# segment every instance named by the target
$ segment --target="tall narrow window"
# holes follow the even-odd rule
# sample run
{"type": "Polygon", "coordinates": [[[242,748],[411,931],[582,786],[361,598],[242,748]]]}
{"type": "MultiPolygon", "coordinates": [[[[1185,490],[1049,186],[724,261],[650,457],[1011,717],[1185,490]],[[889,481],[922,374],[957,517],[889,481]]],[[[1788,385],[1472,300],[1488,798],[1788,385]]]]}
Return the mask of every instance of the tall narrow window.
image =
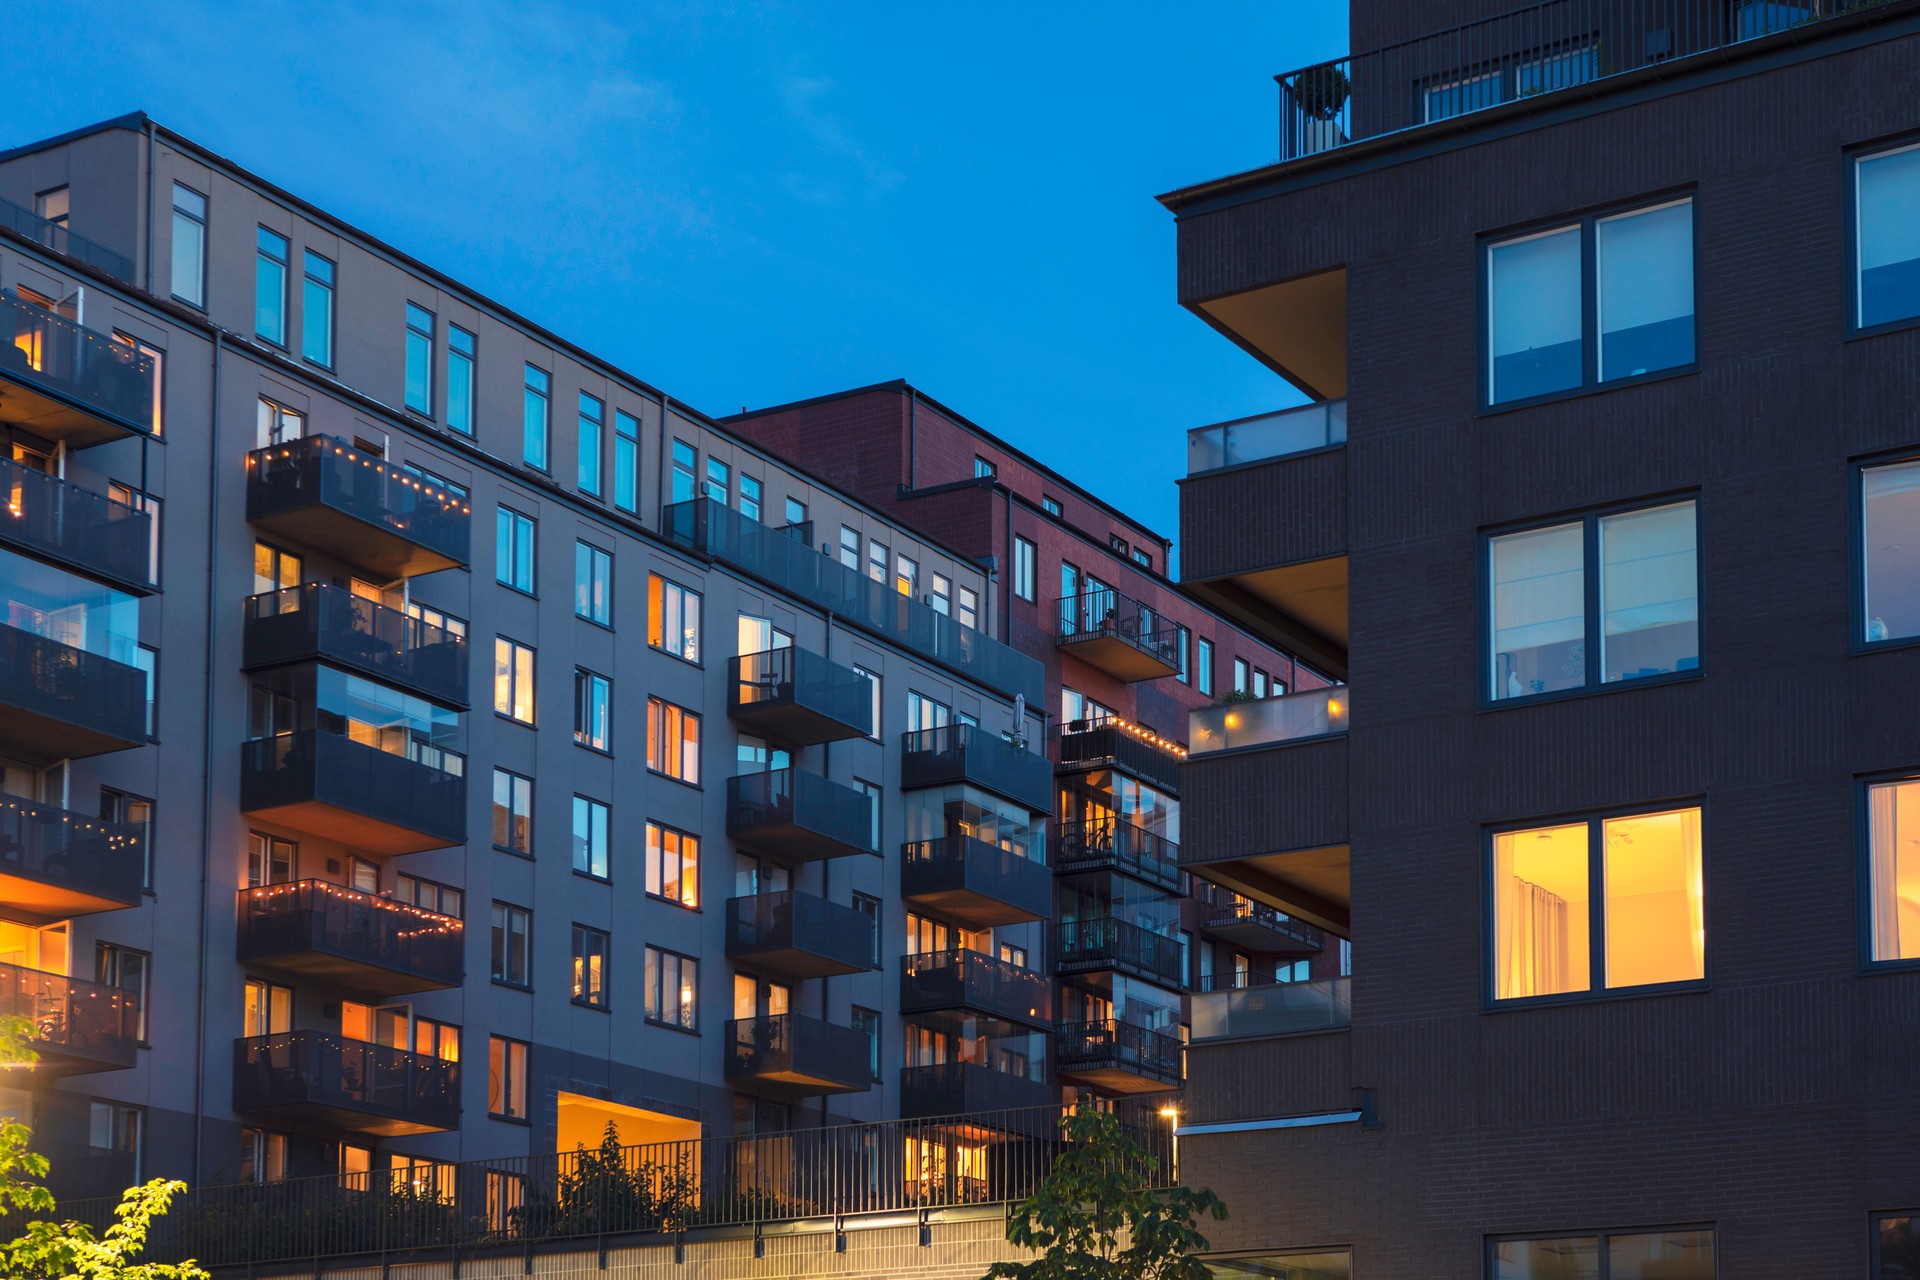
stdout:
{"type": "Polygon", "coordinates": [[[698,837],[654,822],[646,824],[646,894],[688,908],[697,908],[700,902],[699,881],[700,846],[698,837]]]}
{"type": "Polygon", "coordinates": [[[617,509],[630,513],[636,512],[640,485],[640,426],[637,417],[616,409],[614,416],[615,429],[614,448],[614,502],[617,509]]]}
{"type": "Polygon", "coordinates": [[[576,744],[601,752],[610,750],[611,687],[607,678],[584,668],[576,668],[576,690],[574,739],[576,744]]]}
{"type": "Polygon", "coordinates": [[[843,525],[840,530],[839,560],[844,566],[857,571],[860,567],[860,555],[861,537],[857,530],[843,525]]]}
{"type": "Polygon", "coordinates": [[[582,492],[595,497],[601,496],[602,486],[604,403],[598,398],[582,392],[579,398],[577,449],[578,455],[577,478],[578,486],[582,492]]]}
{"type": "Polygon", "coordinates": [[[961,587],[958,593],[957,620],[967,627],[979,629],[978,593],[970,587],[961,587]]]}
{"type": "Polygon", "coordinates": [[[676,438],[672,443],[671,501],[676,503],[690,500],[695,497],[697,453],[693,446],[676,438]]]}
{"type": "Polygon", "coordinates": [[[1197,655],[1195,663],[1195,677],[1197,692],[1210,697],[1214,692],[1214,676],[1213,672],[1214,652],[1213,642],[1201,637],[1197,642],[1197,655]]]}
{"type": "Polygon", "coordinates": [[[1187,627],[1176,624],[1173,629],[1177,654],[1178,669],[1177,678],[1181,683],[1192,683],[1192,675],[1190,664],[1191,634],[1187,627]]]}
{"type": "Polygon", "coordinates": [[[35,214],[54,228],[66,229],[69,223],[71,203],[70,187],[63,185],[36,194],[34,201],[35,214]]]}
{"type": "Polygon", "coordinates": [[[333,364],[335,263],[308,249],[303,256],[302,356],[311,362],[330,369],[333,364]]]}
{"type": "Polygon", "coordinates": [[[1874,962],[1920,960],[1920,779],[1904,779],[1867,786],[1867,806],[1869,925],[1869,958],[1874,962]]]}
{"type": "Polygon", "coordinates": [[[610,940],[607,932],[576,923],[572,928],[572,976],[571,991],[573,1003],[592,1008],[607,1008],[607,983],[610,940]]]}
{"type": "Polygon", "coordinates": [[[919,567],[917,561],[901,553],[896,559],[895,587],[899,594],[912,598],[918,596],[919,567]]]}
{"type": "Polygon", "coordinates": [[[1578,387],[1582,382],[1581,241],[1579,229],[1573,226],[1491,245],[1487,255],[1489,301],[1490,403],[1525,399],[1578,387]]]}
{"type": "Polygon", "coordinates": [[[1920,220],[1914,213],[1920,206],[1920,144],[1911,144],[1894,150],[1860,157],[1854,162],[1855,247],[1854,256],[1855,327],[1863,330],[1920,319],[1920,220]]]}
{"type": "Polygon", "coordinates": [[[649,697],[649,724],[648,766],[651,770],[683,782],[697,785],[700,780],[700,715],[656,697],[649,697]]]}
{"type": "Polygon", "coordinates": [[[131,1026],[136,1040],[142,1043],[149,1041],[148,1011],[149,1007],[151,954],[100,941],[96,946],[96,978],[102,984],[125,994],[132,1011],[131,1026]]]}
{"type": "Polygon", "coordinates": [[[496,637],[494,702],[496,713],[528,725],[534,724],[534,649],[503,637],[496,637]]]}
{"type": "Polygon", "coordinates": [[[264,227],[257,227],[255,336],[275,346],[285,347],[290,246],[287,238],[264,227]]]}
{"type": "Polygon", "coordinates": [[[523,462],[544,472],[548,466],[548,451],[551,379],[549,373],[527,363],[524,372],[523,399],[523,462]]]}
{"type": "Polygon", "coordinates": [[[887,545],[876,540],[870,540],[868,547],[868,576],[874,581],[884,583],[888,581],[889,565],[888,567],[889,551],[887,545]]]}
{"type": "Polygon", "coordinates": [[[1017,534],[1014,538],[1012,584],[1013,594],[1018,598],[1030,602],[1036,600],[1037,570],[1037,548],[1035,543],[1017,534]]]}
{"type": "Polygon", "coordinates": [[[598,879],[607,879],[609,875],[609,845],[610,807],[604,803],[576,794],[573,798],[573,847],[572,864],[574,872],[598,879]]]}
{"type": "Polygon", "coordinates": [[[853,669],[868,682],[871,724],[869,737],[877,741],[883,740],[882,719],[882,677],[878,673],[857,665],[853,669]]]}
{"type": "MultiPolygon", "coordinates": [[[[497,1118],[525,1121],[529,1119],[526,1091],[528,1044],[498,1036],[490,1036],[489,1041],[489,1114],[497,1118]]],[[[503,1225],[513,1220],[503,1213],[501,1219],[503,1225]]],[[[513,1207],[519,1207],[516,1195],[513,1207]]]]}
{"type": "Polygon", "coordinates": [[[576,541],[576,616],[603,626],[611,626],[612,558],[609,553],[584,541],[576,541]]]}
{"type": "Polygon", "coordinates": [[[698,663],[701,659],[701,595],[655,574],[649,576],[649,607],[648,612],[649,644],[653,647],[689,662],[698,663]]]}
{"type": "Polygon", "coordinates": [[[493,777],[493,842],[496,848],[528,857],[532,856],[531,832],[533,779],[496,767],[493,777]]]}
{"type": "Polygon", "coordinates": [[[474,334],[458,326],[448,325],[447,420],[449,428],[458,433],[470,437],[474,434],[477,346],[474,334]]]}
{"type": "Polygon", "coordinates": [[[404,391],[406,408],[428,417],[432,417],[433,359],[435,317],[433,313],[408,301],[405,312],[405,378],[404,391]]]}
{"type": "Polygon", "coordinates": [[[952,588],[951,580],[948,576],[936,572],[931,575],[931,589],[927,603],[935,612],[943,616],[950,616],[952,588]]]}
{"type": "Polygon", "coordinates": [[[535,541],[536,523],[533,518],[505,506],[497,508],[496,529],[496,581],[528,594],[533,594],[535,583],[535,541]]]}
{"type": "Polygon", "coordinates": [[[706,461],[704,491],[706,497],[724,506],[729,503],[731,496],[731,469],[728,464],[710,455],[706,461]]]}
{"type": "Polygon", "coordinates": [[[742,473],[739,482],[739,495],[738,510],[748,519],[758,523],[762,518],[763,500],[763,485],[759,479],[742,473]]]}
{"type": "Polygon", "coordinates": [[[1867,644],[1920,637],[1920,458],[1861,470],[1862,573],[1860,636],[1867,644]]]}
{"type": "Polygon", "coordinates": [[[153,802],[149,799],[108,787],[102,787],[99,814],[103,820],[133,828],[140,838],[143,867],[143,887],[152,888],[153,824],[153,802]]]}
{"type": "Polygon", "coordinates": [[[648,945],[645,949],[644,979],[646,990],[645,1014],[648,1020],[691,1031],[697,1029],[698,962],[693,958],[648,945]]]}
{"type": "Polygon", "coordinates": [[[496,901],[492,904],[490,949],[492,981],[508,985],[526,987],[530,985],[530,947],[531,913],[527,909],[496,901]]]}
{"type": "Polygon", "coordinates": [[[150,426],[153,435],[157,438],[162,437],[164,426],[165,384],[164,373],[166,352],[123,331],[115,330],[112,335],[114,340],[137,351],[150,362],[147,381],[152,407],[150,426]]]}
{"type": "Polygon", "coordinates": [[[170,290],[174,298],[200,309],[205,308],[207,197],[179,183],[174,183],[172,197],[170,290]]]}
{"type": "Polygon", "coordinates": [[[1597,219],[1595,227],[1595,298],[1598,381],[1605,382],[1689,364],[1694,360],[1693,234],[1691,201],[1597,219]]]}
{"type": "Polygon", "coordinates": [[[789,528],[805,524],[808,519],[808,504],[790,496],[785,499],[785,523],[789,528]]]}

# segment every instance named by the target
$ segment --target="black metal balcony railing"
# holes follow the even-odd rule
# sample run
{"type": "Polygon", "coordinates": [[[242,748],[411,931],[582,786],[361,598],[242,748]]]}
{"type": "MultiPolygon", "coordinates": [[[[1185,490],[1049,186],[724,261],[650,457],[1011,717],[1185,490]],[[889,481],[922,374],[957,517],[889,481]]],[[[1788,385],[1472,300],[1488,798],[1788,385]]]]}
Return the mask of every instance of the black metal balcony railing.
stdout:
{"type": "Polygon", "coordinates": [[[979,725],[954,723],[936,728],[906,731],[902,736],[902,790],[962,783],[974,785],[1025,806],[1032,813],[1049,813],[1053,806],[1053,771],[1049,760],[979,725]]]}
{"type": "Polygon", "coordinates": [[[80,261],[129,284],[134,283],[134,266],[131,259],[70,231],[64,225],[55,223],[11,201],[0,199],[0,225],[49,249],[80,261]]]}
{"type": "Polygon", "coordinates": [[[1057,646],[1125,681],[1138,681],[1172,675],[1182,667],[1178,627],[1145,604],[1109,587],[1059,599],[1057,646]]]}
{"type": "MultiPolygon", "coordinates": [[[[453,772],[329,732],[312,730],[246,741],[242,746],[241,808],[247,813],[281,813],[287,824],[379,853],[413,852],[462,843],[466,835],[466,780],[462,772],[453,772]]],[[[464,760],[450,752],[438,752],[440,759],[464,770],[464,760]]]]}
{"type": "Polygon", "coordinates": [[[735,776],[728,780],[727,831],[736,841],[795,860],[810,860],[873,853],[874,802],[867,794],[796,767],[735,776]]]}
{"type": "Polygon", "coordinates": [[[0,458],[0,540],[142,595],[151,592],[152,519],[147,512],[5,458],[0,458]]]}
{"type": "Polygon", "coordinates": [[[900,1112],[904,1118],[985,1113],[1015,1119],[1027,1126],[1013,1131],[1043,1138],[1058,1125],[1057,1115],[1047,1106],[1053,1099],[1053,1086],[1045,1081],[1000,1071],[976,1062],[950,1062],[934,1065],[905,1067],[900,1074],[900,1112]]]}
{"type": "Polygon", "coordinates": [[[1061,727],[1059,765],[1063,773],[1106,767],[1116,768],[1174,797],[1180,794],[1179,768],[1185,754],[1176,747],[1157,744],[1141,731],[1130,730],[1110,721],[1071,721],[1061,727]]]}
{"type": "Polygon", "coordinates": [[[1114,818],[1068,820],[1057,825],[1055,840],[1055,870],[1060,874],[1114,870],[1177,892],[1182,885],[1178,845],[1142,827],[1114,818]]]}
{"type": "Polygon", "coordinates": [[[335,437],[316,435],[266,447],[248,455],[247,515],[250,522],[390,577],[410,576],[469,564],[470,508],[465,498],[406,472],[335,437]]]}
{"type": "Polygon", "coordinates": [[[448,707],[464,709],[468,706],[468,646],[464,629],[451,629],[328,584],[310,583],[255,595],[246,601],[244,664],[248,670],[317,660],[347,667],[379,680],[405,687],[448,707]]]}
{"type": "Polygon", "coordinates": [[[791,1098],[868,1090],[872,1085],[871,1042],[867,1033],[801,1014],[787,1013],[729,1020],[726,1025],[724,1078],[739,1088],[776,1097],[791,1098]]]}
{"type": "Polygon", "coordinates": [[[1182,950],[1178,940],[1111,917],[1059,922],[1057,929],[1056,961],[1061,973],[1108,969],[1126,972],[1177,991],[1184,985],[1182,950]]]}
{"type": "Polygon", "coordinates": [[[39,1068],[53,1074],[130,1068],[135,1064],[139,1014],[133,995],[118,988],[0,962],[0,1017],[25,1017],[32,1025],[32,1047],[40,1056],[39,1068]]]}
{"type": "Polygon", "coordinates": [[[902,844],[901,893],[904,900],[934,910],[972,927],[1003,925],[1046,918],[1052,913],[1053,877],[1044,862],[969,836],[951,836],[902,844]]]}
{"type": "Polygon", "coordinates": [[[460,1116],[460,1062],[323,1032],[302,1031],[238,1039],[234,1046],[233,1109],[240,1112],[286,1112],[289,1117],[319,1125],[390,1136],[458,1128],[460,1116]]]}
{"type": "Polygon", "coordinates": [[[969,1011],[1039,1027],[1052,1025],[1053,982],[1045,975],[985,953],[961,948],[908,955],[902,959],[900,994],[902,1014],[947,1011],[969,1011]]]}
{"type": "Polygon", "coordinates": [[[1280,88],[1280,158],[1285,161],[1429,123],[1675,61],[1874,5],[1877,0],[1736,0],[1708,5],[1695,0],[1549,0],[1506,13],[1274,77],[1280,88]]]}
{"type": "Polygon", "coordinates": [[[1044,702],[1043,667],[1038,661],[900,592],[889,582],[878,581],[823,554],[781,528],[763,525],[711,499],[701,498],[669,505],[663,512],[664,534],[676,543],[724,561],[834,613],[839,619],[863,626],[904,645],[910,652],[934,660],[1010,697],[1022,693],[1034,707],[1044,702]]]}
{"type": "Polygon", "coordinates": [[[15,383],[46,402],[16,406],[9,415],[23,420],[37,434],[65,439],[78,446],[124,436],[126,432],[151,434],[154,417],[154,382],[152,360],[132,346],[84,326],[8,291],[0,292],[0,376],[15,383]],[[72,420],[76,411],[85,421],[72,420]]]}
{"type": "Polygon", "coordinates": [[[138,903],[145,881],[146,832],[143,827],[121,824],[0,793],[0,897],[11,916],[28,915],[39,922],[131,906],[138,903]]]}
{"type": "MultiPolygon", "coordinates": [[[[1202,930],[1223,940],[1255,951],[1288,954],[1307,954],[1322,951],[1325,935],[1317,928],[1305,924],[1266,904],[1234,895],[1235,900],[1221,901],[1210,910],[1202,925],[1202,930]]],[[[1211,896],[1225,897],[1224,891],[1211,896]]],[[[1210,892],[1218,887],[1208,884],[1210,892]]]]}
{"type": "Polygon", "coordinates": [[[774,739],[795,745],[811,745],[873,734],[874,685],[858,672],[805,649],[791,646],[737,657],[729,661],[733,694],[728,713],[736,720],[759,729],[774,739]]]}
{"type": "Polygon", "coordinates": [[[788,890],[728,899],[725,955],[794,977],[809,978],[847,974],[872,968],[875,956],[875,926],[873,918],[853,908],[798,891],[788,890]]]}
{"type": "Polygon", "coordinates": [[[463,979],[464,924],[461,920],[319,880],[306,880],[239,891],[238,959],[330,978],[355,989],[383,996],[459,986],[463,979]]]}
{"type": "Polygon", "coordinates": [[[1176,1086],[1184,1079],[1184,1046],[1177,1036],[1112,1019],[1102,1021],[1062,1023],[1055,1036],[1055,1061],[1057,1073],[1094,1076],[1113,1087],[1126,1088],[1123,1077],[1132,1077],[1148,1084],[1176,1086]]]}
{"type": "Polygon", "coordinates": [[[146,741],[147,677],[139,668],[13,626],[0,624],[0,713],[0,740],[0,746],[42,758],[88,756],[130,748],[146,741]]]}
{"type": "MultiPolygon", "coordinates": [[[[431,1250],[467,1253],[496,1246],[559,1251],[613,1236],[646,1245],[701,1231],[724,1232],[802,1220],[1018,1202],[1032,1193],[1066,1147],[1060,1135],[1061,1107],[1051,1104],[1026,1109],[958,1114],[623,1147],[609,1159],[598,1151],[487,1158],[451,1164],[423,1183],[403,1173],[316,1177],[189,1189],[155,1223],[142,1261],[196,1260],[207,1267],[336,1262],[355,1257],[370,1260],[431,1250]]],[[[1145,1151],[1153,1186],[1172,1185],[1172,1126],[1149,1104],[1113,1103],[1129,1136],[1145,1151]]],[[[60,1214],[102,1229],[114,1222],[114,1197],[61,1203],[60,1214]]]]}

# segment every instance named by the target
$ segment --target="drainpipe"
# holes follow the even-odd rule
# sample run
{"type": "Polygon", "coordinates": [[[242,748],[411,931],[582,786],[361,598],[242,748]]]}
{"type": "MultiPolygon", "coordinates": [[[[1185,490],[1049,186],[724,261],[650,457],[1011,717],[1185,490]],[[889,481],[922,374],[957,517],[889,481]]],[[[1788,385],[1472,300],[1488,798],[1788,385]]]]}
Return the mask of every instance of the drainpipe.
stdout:
{"type": "MultiPolygon", "coordinates": [[[[824,611],[825,631],[822,656],[831,662],[834,613],[831,609],[824,611]]],[[[820,1017],[823,1022],[830,1022],[829,978],[822,976],[820,991],[820,1017]]],[[[822,900],[831,903],[831,871],[832,859],[821,859],[822,879],[822,900]]],[[[830,779],[831,742],[822,743],[822,776],[830,779]]],[[[823,1128],[829,1124],[829,1104],[824,1094],[820,1099],[820,1123],[823,1128]]]]}
{"type": "Polygon", "coordinates": [[[149,118],[145,122],[144,130],[147,143],[145,230],[144,269],[144,287],[148,293],[152,293],[153,273],[154,218],[154,196],[156,143],[154,122],[149,118]]]}
{"type": "Polygon", "coordinates": [[[205,1074],[208,979],[208,895],[210,887],[211,815],[213,796],[212,744],[215,721],[215,702],[213,686],[217,582],[215,570],[220,507],[219,492],[221,449],[219,431],[223,334],[217,329],[214,336],[210,436],[210,502],[207,564],[206,646],[204,680],[202,843],[198,920],[200,971],[196,994],[195,1095],[193,1154],[193,1186],[202,1185],[205,1113],[205,1074]]]}

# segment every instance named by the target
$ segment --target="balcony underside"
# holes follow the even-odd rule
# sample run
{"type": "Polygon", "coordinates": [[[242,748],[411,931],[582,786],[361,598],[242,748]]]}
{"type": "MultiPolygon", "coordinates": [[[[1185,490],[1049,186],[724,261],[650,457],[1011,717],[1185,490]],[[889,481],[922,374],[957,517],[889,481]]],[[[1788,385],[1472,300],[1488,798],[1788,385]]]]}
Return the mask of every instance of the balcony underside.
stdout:
{"type": "MultiPolygon", "coordinates": [[[[1297,919],[1347,936],[1350,930],[1350,846],[1338,845],[1185,864],[1190,873],[1273,907],[1297,919]]],[[[1276,939],[1282,936],[1259,925],[1265,936],[1276,939]]],[[[1277,949],[1267,943],[1248,943],[1263,950],[1277,949]]]]}
{"type": "Polygon", "coordinates": [[[1253,918],[1212,919],[1202,926],[1202,932],[1213,938],[1245,950],[1269,954],[1307,956],[1319,953],[1323,948],[1322,943],[1311,937],[1303,937],[1253,918]]]}
{"type": "Polygon", "coordinates": [[[813,708],[801,700],[770,699],[742,704],[736,701],[730,705],[728,715],[737,723],[755,734],[772,740],[797,746],[815,745],[863,737],[868,732],[865,728],[849,723],[831,713],[813,708]]]}
{"type": "MultiPolygon", "coordinates": [[[[125,891],[109,893],[100,887],[61,882],[48,878],[19,874],[9,865],[5,848],[0,846],[0,918],[39,924],[133,907],[138,901],[140,892],[138,869],[130,868],[125,891]]],[[[50,864],[46,870],[49,878],[57,872],[57,867],[50,864]]]]}
{"type": "Polygon", "coordinates": [[[1177,674],[1178,667],[1166,661],[1157,653],[1120,634],[1109,631],[1096,630],[1061,639],[1058,643],[1059,652],[1087,663],[1120,680],[1130,683],[1158,679],[1177,674]]]}
{"type": "Polygon", "coordinates": [[[925,913],[943,916],[960,925],[974,929],[1008,925],[1043,919],[1050,913],[1046,907],[1003,900],[993,890],[970,887],[902,891],[901,899],[925,913]]]}
{"type": "Polygon", "coordinates": [[[126,421],[104,410],[91,410],[81,407],[80,400],[70,400],[32,385],[25,379],[41,375],[26,373],[15,375],[10,362],[0,359],[0,418],[47,440],[75,449],[146,434],[146,424],[126,421]]]}
{"type": "Polygon", "coordinates": [[[460,842],[441,834],[413,828],[371,816],[326,800],[310,799],[278,804],[250,802],[243,791],[243,811],[247,816],[325,839],[336,841],[367,852],[389,856],[447,847],[460,842]]]}
{"type": "Polygon", "coordinates": [[[293,542],[319,549],[389,580],[417,576],[459,566],[463,562],[345,512],[316,501],[308,505],[269,514],[248,513],[250,524],[293,542]]]}
{"type": "Polygon", "coordinates": [[[460,976],[448,980],[423,973],[388,967],[363,958],[329,952],[314,946],[277,952],[271,947],[246,946],[244,938],[238,959],[257,967],[314,978],[364,994],[383,997],[459,987],[462,981],[460,976]]]}
{"type": "Polygon", "coordinates": [[[50,1079],[128,1069],[136,1066],[136,1046],[134,1040],[128,1039],[98,1051],[76,1049],[53,1041],[37,1040],[30,1042],[30,1046],[39,1056],[27,1074],[33,1077],[50,1079]]]}
{"type": "Polygon", "coordinates": [[[786,860],[802,862],[860,855],[871,855],[875,852],[863,844],[833,833],[814,829],[795,820],[770,817],[764,820],[743,823],[739,826],[729,823],[728,834],[737,844],[786,860]]]}
{"type": "Polygon", "coordinates": [[[285,1127],[326,1133],[343,1132],[381,1137],[396,1137],[447,1131],[457,1126],[432,1123],[364,1110],[348,1105],[320,1100],[306,1100],[267,1104],[243,1104],[237,1099],[233,1110],[274,1122],[285,1127]]]}
{"type": "Polygon", "coordinates": [[[726,1078],[729,1086],[741,1092],[781,1101],[792,1101],[802,1098],[868,1091],[872,1083],[864,1071],[856,1077],[826,1069],[796,1068],[763,1070],[737,1074],[730,1073],[726,1078]]]}
{"type": "Polygon", "coordinates": [[[1161,1092],[1181,1087],[1178,1077],[1166,1078],[1141,1065],[1116,1058],[1086,1060],[1059,1065],[1056,1073],[1064,1081],[1097,1089],[1107,1093],[1127,1095],[1161,1092]]]}
{"type": "Polygon", "coordinates": [[[1261,634],[1287,640],[1303,650],[1301,656],[1331,669],[1329,673],[1344,679],[1349,635],[1348,557],[1343,555],[1226,576],[1212,581],[1188,583],[1188,591],[1261,634]]]}
{"type": "Polygon", "coordinates": [[[1347,282],[1344,267],[1191,304],[1203,319],[1289,381],[1316,398],[1332,399],[1346,396],[1348,365],[1346,336],[1347,282]]]}

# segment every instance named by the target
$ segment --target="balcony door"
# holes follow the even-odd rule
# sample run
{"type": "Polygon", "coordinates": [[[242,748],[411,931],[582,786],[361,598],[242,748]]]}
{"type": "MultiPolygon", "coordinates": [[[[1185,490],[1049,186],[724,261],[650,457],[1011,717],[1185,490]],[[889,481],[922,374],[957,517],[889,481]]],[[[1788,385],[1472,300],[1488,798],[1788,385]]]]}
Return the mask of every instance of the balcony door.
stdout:
{"type": "Polygon", "coordinates": [[[791,989],[787,984],[759,980],[751,975],[736,973],[734,981],[734,1019],[742,1020],[785,1015],[790,1011],[791,989]]]}

